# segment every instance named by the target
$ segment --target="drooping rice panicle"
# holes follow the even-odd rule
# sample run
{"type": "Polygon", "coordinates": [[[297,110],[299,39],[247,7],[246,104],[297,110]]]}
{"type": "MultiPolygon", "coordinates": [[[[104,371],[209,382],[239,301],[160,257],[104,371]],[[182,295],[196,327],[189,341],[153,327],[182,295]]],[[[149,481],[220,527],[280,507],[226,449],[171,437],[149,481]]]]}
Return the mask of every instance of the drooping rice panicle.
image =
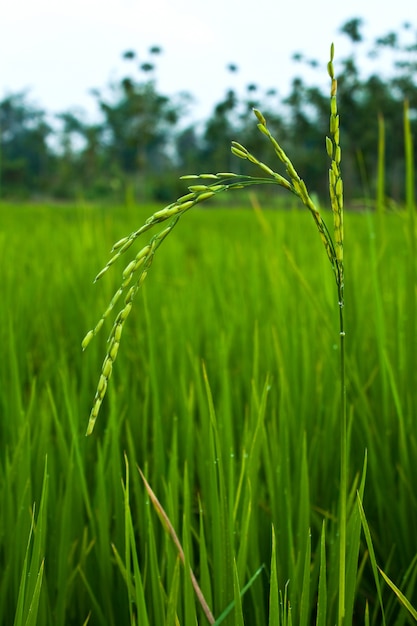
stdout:
{"type": "MultiPolygon", "coordinates": [[[[122,272],[122,282],[95,327],[88,331],[81,344],[83,351],[87,348],[93,338],[101,329],[105,320],[113,310],[120,297],[125,294],[124,306],[119,311],[113,323],[108,340],[108,348],[104,360],[91,411],[87,428],[86,435],[90,435],[93,431],[100,409],[106,393],[114,362],[117,356],[124,324],[131,311],[134,298],[147,276],[157,249],[162,242],[175,226],[182,214],[198,203],[208,199],[225,189],[225,185],[218,185],[202,186],[197,190],[180,197],[177,201],[156,212],[147,220],[143,226],[126,237],[116,242],[112,249],[115,253],[96,277],[95,282],[100,279],[115,262],[125,253],[139,236],[157,224],[172,218],[168,226],[156,234],[137,254],[127,265],[122,272]],[[133,282],[132,286],[128,290],[126,289],[133,282]]],[[[220,180],[214,175],[209,178],[220,180]]],[[[208,179],[208,174],[202,176],[208,179]]]]}
{"type": "Polygon", "coordinates": [[[236,174],[232,172],[190,174],[181,177],[182,180],[191,180],[202,181],[188,186],[188,192],[169,205],[151,215],[139,229],[115,243],[112,249],[113,254],[105,266],[96,276],[95,281],[99,280],[108,270],[132,245],[139,236],[165,220],[171,219],[169,225],[154,236],[124,268],[121,283],[103,314],[94,328],[88,332],[82,342],[83,351],[88,346],[93,337],[97,334],[123,294],[125,294],[124,306],[116,316],[108,341],[109,348],[104,360],[87,430],[89,435],[92,431],[107,389],[107,385],[118,350],[124,323],[130,313],[135,295],[147,276],[156,250],[184,213],[200,203],[224,191],[240,189],[254,185],[273,184],[281,186],[297,196],[312,214],[328,257],[335,272],[338,285],[343,285],[343,224],[342,211],[343,207],[342,184],[339,165],[340,161],[339,131],[336,98],[336,83],[333,73],[333,47],[328,70],[332,79],[330,131],[332,139],[326,138],[327,150],[332,159],[330,174],[330,191],[334,220],[334,241],[330,234],[318,208],[312,199],[303,180],[299,176],[293,164],[278,142],[269,131],[265,117],[259,110],[253,109],[258,121],[258,129],[268,138],[279,160],[285,167],[288,178],[275,171],[268,165],[261,161],[244,146],[234,140],[231,145],[231,150],[234,155],[250,162],[259,167],[266,176],[260,177],[236,174]]]}

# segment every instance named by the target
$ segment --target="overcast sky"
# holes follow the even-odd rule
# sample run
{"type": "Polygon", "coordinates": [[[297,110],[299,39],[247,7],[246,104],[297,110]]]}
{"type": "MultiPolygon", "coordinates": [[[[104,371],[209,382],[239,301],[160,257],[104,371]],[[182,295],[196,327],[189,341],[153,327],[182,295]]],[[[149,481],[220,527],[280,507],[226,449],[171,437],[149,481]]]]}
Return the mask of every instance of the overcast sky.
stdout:
{"type": "MultiPolygon", "coordinates": [[[[0,99],[8,93],[28,88],[32,100],[41,107],[53,113],[80,106],[93,115],[95,105],[89,89],[106,87],[110,80],[122,77],[131,67],[121,59],[122,52],[128,49],[136,50],[140,63],[149,60],[148,51],[151,45],[160,45],[164,53],[156,59],[158,88],[167,95],[188,90],[197,100],[195,110],[204,116],[214,102],[218,102],[227,87],[241,88],[251,82],[265,88],[275,87],[282,97],[288,92],[291,78],[302,69],[290,59],[296,50],[326,63],[331,42],[335,42],[336,52],[335,68],[337,73],[337,57],[342,58],[349,48],[347,38],[338,32],[341,25],[350,18],[361,17],[365,20],[364,35],[370,39],[399,28],[407,21],[417,28],[412,1],[353,0],[226,0],[9,0],[2,3],[0,14],[0,99]],[[231,62],[239,66],[239,72],[232,76],[225,68],[231,62]]],[[[328,80],[324,72],[321,80],[328,80]]]]}

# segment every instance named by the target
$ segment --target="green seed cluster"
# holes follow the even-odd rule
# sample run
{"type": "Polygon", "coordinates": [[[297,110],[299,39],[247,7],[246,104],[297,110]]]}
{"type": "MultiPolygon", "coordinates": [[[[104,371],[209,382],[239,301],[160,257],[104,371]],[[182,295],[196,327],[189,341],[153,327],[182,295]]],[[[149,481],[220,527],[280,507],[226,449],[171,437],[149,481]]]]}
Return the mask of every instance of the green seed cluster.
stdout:
{"type": "MultiPolygon", "coordinates": [[[[86,349],[95,335],[101,330],[105,320],[114,309],[121,296],[125,295],[123,306],[116,315],[108,340],[108,348],[103,363],[88,423],[86,434],[90,435],[93,431],[100,409],[106,393],[108,384],[118,352],[124,324],[132,309],[134,298],[147,276],[157,249],[175,226],[182,214],[197,204],[212,197],[217,193],[225,189],[225,184],[213,184],[209,185],[197,185],[189,187],[189,193],[180,197],[177,201],[154,213],[141,228],[115,243],[112,249],[113,254],[106,265],[97,275],[94,282],[102,278],[107,271],[131,246],[139,236],[157,224],[170,219],[168,226],[156,234],[147,245],[142,248],[123,270],[121,283],[95,327],[88,332],[82,342],[82,350],[86,349]]],[[[218,175],[199,175],[198,178],[208,178],[218,181],[236,176],[228,173],[223,173],[218,175]]]]}
{"type": "Polygon", "coordinates": [[[341,159],[341,152],[339,132],[339,117],[337,107],[337,81],[335,78],[333,65],[334,51],[334,47],[332,43],[331,49],[330,60],[328,64],[328,72],[331,79],[330,106],[330,137],[326,137],[326,147],[327,153],[332,162],[329,171],[329,188],[334,228],[335,264],[338,284],[343,286],[343,184],[340,167],[341,159]]]}

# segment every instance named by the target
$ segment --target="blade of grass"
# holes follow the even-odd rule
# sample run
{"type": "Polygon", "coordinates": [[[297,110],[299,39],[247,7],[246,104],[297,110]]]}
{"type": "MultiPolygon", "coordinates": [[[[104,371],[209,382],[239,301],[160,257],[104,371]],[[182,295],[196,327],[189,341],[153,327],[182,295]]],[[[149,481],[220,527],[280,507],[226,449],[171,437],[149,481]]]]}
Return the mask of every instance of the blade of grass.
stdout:
{"type": "Polygon", "coordinates": [[[326,549],[325,526],[325,520],[323,520],[320,544],[320,568],[318,588],[317,611],[316,626],[326,626],[327,604],[327,592],[326,569],[326,549]]]}
{"type": "Polygon", "coordinates": [[[244,621],[242,603],[242,596],[240,588],[238,572],[235,560],[234,562],[234,604],[235,626],[244,626],[244,621]]]}
{"type": "Polygon", "coordinates": [[[38,622],[38,610],[41,590],[44,570],[45,561],[43,559],[38,573],[36,577],[36,583],[33,590],[33,593],[28,610],[27,618],[25,622],[25,626],[36,626],[38,622]]]}
{"type": "MultiPolygon", "coordinates": [[[[351,624],[353,619],[355,595],[358,583],[358,563],[360,546],[361,528],[361,520],[358,508],[354,501],[348,522],[347,535],[347,548],[346,571],[346,623],[351,624]]],[[[364,492],[367,467],[367,453],[365,453],[361,482],[358,491],[359,497],[362,501],[364,492]]]]}
{"type": "Polygon", "coordinates": [[[214,592],[215,605],[221,610],[228,604],[233,596],[233,561],[232,552],[233,538],[232,511],[230,511],[225,478],[225,464],[221,441],[211,389],[205,364],[203,362],[202,369],[205,398],[208,410],[210,428],[208,432],[210,461],[208,476],[208,487],[210,495],[208,507],[211,515],[213,546],[211,555],[217,578],[217,583],[214,592]]]}
{"type": "Polygon", "coordinates": [[[417,621],[417,610],[412,606],[410,602],[397,586],[391,580],[384,572],[379,566],[378,569],[385,581],[388,585],[394,592],[403,606],[407,609],[414,619],[417,621]]]}
{"type": "Polygon", "coordinates": [[[125,463],[126,473],[125,484],[123,487],[125,515],[125,567],[129,605],[131,626],[136,622],[133,612],[133,607],[135,603],[138,613],[138,622],[144,626],[149,626],[148,616],[139,562],[130,506],[130,489],[129,462],[125,453],[125,463]],[[133,562],[133,574],[131,570],[133,562]]]}
{"type": "Polygon", "coordinates": [[[385,123],[383,115],[379,112],[378,117],[378,149],[377,172],[377,189],[376,206],[377,212],[380,216],[383,214],[385,207],[385,169],[386,171],[385,162],[385,123]]]}
{"type": "Polygon", "coordinates": [[[95,593],[93,588],[88,579],[82,567],[78,566],[77,570],[90,599],[93,609],[93,613],[101,626],[106,626],[108,620],[102,610],[101,604],[95,593]]]}
{"type": "MultiPolygon", "coordinates": [[[[239,599],[238,603],[241,604],[241,599],[245,593],[249,590],[266,566],[262,565],[258,569],[253,575],[245,586],[240,590],[239,595],[239,599]]],[[[232,612],[235,607],[235,600],[229,604],[224,610],[214,623],[214,626],[220,626],[231,612],[232,612]]],[[[235,580],[235,585],[237,584],[235,580]]]]}
{"type": "Polygon", "coordinates": [[[309,529],[305,552],[303,578],[301,590],[300,611],[299,626],[307,626],[310,620],[310,579],[311,557],[311,534],[309,529]]]}
{"type": "Polygon", "coordinates": [[[204,516],[201,502],[199,497],[199,552],[200,574],[200,586],[209,606],[212,606],[212,593],[210,572],[209,565],[209,561],[205,536],[204,516]]]}
{"type": "Polygon", "coordinates": [[[271,555],[270,574],[269,597],[269,617],[268,626],[280,626],[281,622],[280,622],[279,599],[278,584],[276,560],[276,538],[274,526],[272,524],[272,540],[271,555]]]}
{"type": "Polygon", "coordinates": [[[14,626],[22,626],[24,623],[24,607],[26,592],[26,585],[28,570],[29,551],[32,539],[33,532],[34,526],[34,515],[35,507],[34,505],[32,518],[24,561],[23,566],[22,573],[20,581],[19,592],[17,601],[16,612],[14,622],[14,626]]]}
{"type": "Polygon", "coordinates": [[[178,554],[175,565],[174,570],[173,576],[171,581],[171,585],[170,592],[168,597],[166,618],[165,625],[168,626],[177,626],[178,622],[177,613],[177,608],[179,587],[180,579],[180,558],[178,554]]]}
{"type": "Polygon", "coordinates": [[[133,624],[133,593],[131,596],[131,585],[129,584],[132,576],[131,571],[131,547],[130,543],[131,539],[130,526],[130,515],[129,492],[129,463],[125,454],[125,485],[122,484],[124,498],[125,540],[125,560],[124,558],[126,573],[126,578],[128,582],[127,586],[130,617],[131,624],[133,624]]]}
{"type": "Polygon", "coordinates": [[[378,568],[370,532],[362,502],[360,497],[358,493],[357,499],[360,517],[365,536],[370,558],[370,561],[374,577],[379,602],[382,616],[382,622],[384,626],[386,626],[385,612],[383,603],[381,590],[378,573],[378,568]]]}
{"type": "MultiPolygon", "coordinates": [[[[182,542],[184,557],[184,571],[192,573],[191,563],[193,559],[192,547],[193,543],[191,524],[191,504],[190,481],[187,461],[184,468],[183,492],[184,490],[183,513],[182,536],[182,542]]],[[[184,617],[183,620],[185,624],[196,624],[197,622],[195,595],[193,587],[193,577],[185,575],[184,579],[183,594],[184,617]]],[[[197,587],[202,597],[204,598],[200,585],[197,587]]],[[[207,601],[204,597],[205,605],[208,607],[207,601]]]]}
{"type": "Polygon", "coordinates": [[[144,592],[141,572],[139,566],[135,537],[133,530],[129,499],[130,482],[129,475],[129,467],[126,455],[125,457],[126,471],[126,482],[122,486],[124,497],[125,531],[125,551],[124,560],[120,555],[114,542],[111,546],[116,564],[121,574],[125,584],[128,598],[130,623],[132,626],[136,623],[136,616],[139,620],[139,623],[147,625],[149,621],[144,592]],[[133,604],[136,604],[137,616],[133,611],[133,604]],[[134,564],[132,575],[132,559],[134,564]]]}
{"type": "Polygon", "coordinates": [[[45,458],[44,474],[39,509],[36,522],[35,521],[35,505],[33,508],[31,528],[29,534],[19,591],[14,626],[32,626],[36,623],[41,591],[44,569],[45,540],[46,534],[46,517],[48,493],[48,479],[47,458],[45,458]],[[32,536],[34,538],[32,551],[29,565],[29,554],[32,541],[32,536]]]}
{"type": "Polygon", "coordinates": [[[368,601],[366,601],[366,602],[365,611],[365,621],[364,619],[365,626],[370,626],[369,606],[368,601]]]}

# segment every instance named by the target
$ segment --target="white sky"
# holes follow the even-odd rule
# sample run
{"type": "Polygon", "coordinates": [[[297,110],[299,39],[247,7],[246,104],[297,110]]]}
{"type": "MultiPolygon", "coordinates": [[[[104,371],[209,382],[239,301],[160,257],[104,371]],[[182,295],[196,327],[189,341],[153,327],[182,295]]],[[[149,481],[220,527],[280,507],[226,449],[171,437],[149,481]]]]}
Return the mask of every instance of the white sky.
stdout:
{"type": "Polygon", "coordinates": [[[354,17],[362,17],[365,21],[364,35],[370,40],[391,30],[398,30],[406,20],[416,26],[414,1],[410,0],[284,0],[7,0],[0,10],[0,99],[8,93],[28,88],[32,101],[49,112],[55,113],[75,107],[83,107],[92,116],[95,110],[94,98],[88,93],[91,88],[104,88],[111,78],[121,77],[131,71],[131,64],[121,60],[121,53],[128,49],[136,50],[140,63],[149,60],[148,50],[151,45],[161,45],[164,54],[156,58],[158,86],[163,93],[170,94],[184,90],[192,93],[197,102],[193,114],[203,118],[210,110],[212,104],[219,101],[227,87],[242,88],[252,82],[264,88],[275,87],[282,97],[288,93],[291,78],[301,71],[301,66],[290,61],[292,54],[298,50],[325,63],[328,59],[330,42],[334,41],[336,49],[335,69],[337,74],[337,57],[342,58],[349,49],[348,39],[338,32],[340,25],[354,17]],[[239,74],[231,75],[225,68],[231,61],[239,66],[239,74]]]}

